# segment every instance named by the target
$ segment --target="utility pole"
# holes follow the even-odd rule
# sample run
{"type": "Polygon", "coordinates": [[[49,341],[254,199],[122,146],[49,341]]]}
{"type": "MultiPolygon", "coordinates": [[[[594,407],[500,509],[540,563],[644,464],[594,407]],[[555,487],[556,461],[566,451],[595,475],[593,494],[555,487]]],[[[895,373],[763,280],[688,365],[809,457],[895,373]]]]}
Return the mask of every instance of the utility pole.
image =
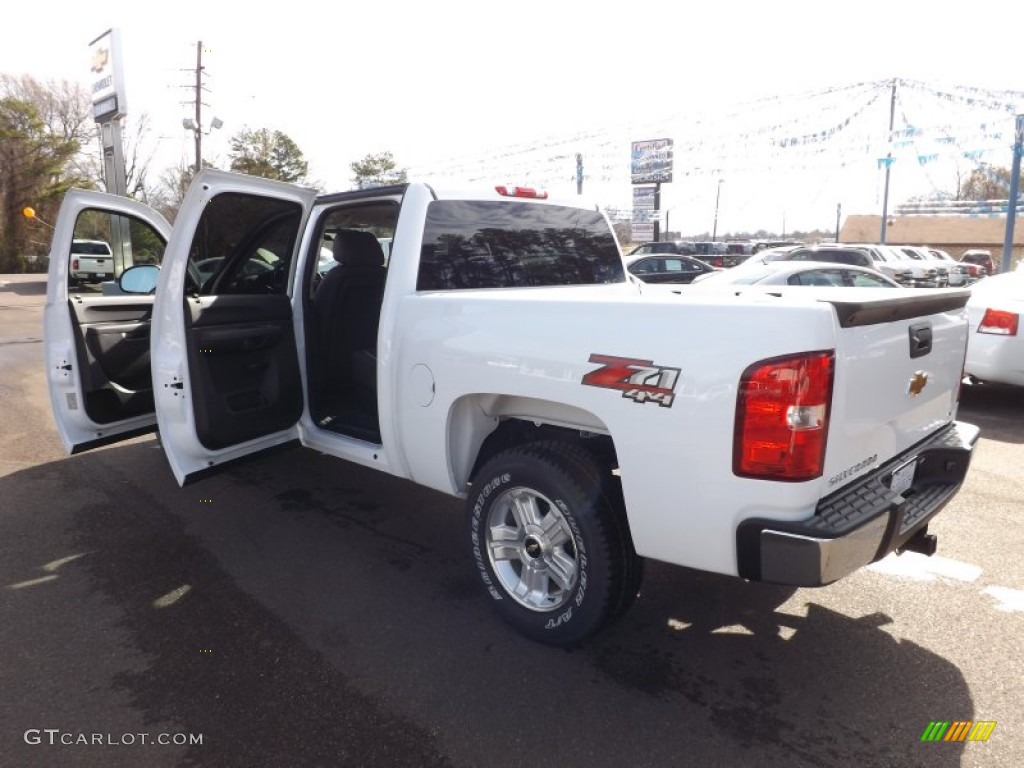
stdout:
{"type": "Polygon", "coordinates": [[[835,241],[838,245],[839,242],[840,227],[841,213],[841,203],[837,203],[837,215],[836,220],[835,241]]]}
{"type": "MultiPolygon", "coordinates": [[[[194,118],[183,118],[182,123],[183,128],[194,132],[195,156],[194,171],[197,175],[202,168],[202,137],[203,133],[202,114],[202,93],[204,89],[203,82],[205,68],[202,62],[203,45],[201,40],[196,43],[196,64],[194,72],[194,84],[182,87],[194,89],[194,100],[184,103],[194,105],[194,118]]],[[[210,125],[210,130],[220,128],[224,123],[215,117],[210,125]]]]}
{"type": "Polygon", "coordinates": [[[583,157],[581,153],[576,153],[576,173],[577,195],[583,195],[583,157]]]}
{"type": "Polygon", "coordinates": [[[885,182],[881,223],[880,244],[886,244],[886,236],[890,177],[892,160],[892,134],[894,127],[895,106],[897,81],[895,78],[892,83],[891,92],[891,96],[889,130],[888,140],[889,148],[885,162],[885,182]]]}
{"type": "Polygon", "coordinates": [[[660,242],[660,224],[659,219],[660,207],[661,183],[659,182],[655,184],[654,198],[653,227],[653,241],[660,242]]]}
{"type": "Polygon", "coordinates": [[[1003,253],[1001,264],[1001,271],[1005,273],[1011,269],[1016,211],[1019,194],[1019,180],[1021,168],[1022,153],[1024,153],[1024,114],[1020,114],[1016,116],[1015,129],[1015,137],[1007,208],[1006,225],[1003,253]]]}
{"type": "Polygon", "coordinates": [[[718,181],[716,196],[715,208],[713,225],[712,236],[712,242],[716,242],[718,219],[721,186],[724,180],[720,178],[718,181]]]}
{"type": "Polygon", "coordinates": [[[202,64],[202,41],[198,41],[196,48],[195,93],[195,122],[196,128],[194,132],[195,138],[195,171],[198,175],[202,166],[201,156],[202,130],[201,109],[202,103],[201,98],[203,65],[202,64]]]}

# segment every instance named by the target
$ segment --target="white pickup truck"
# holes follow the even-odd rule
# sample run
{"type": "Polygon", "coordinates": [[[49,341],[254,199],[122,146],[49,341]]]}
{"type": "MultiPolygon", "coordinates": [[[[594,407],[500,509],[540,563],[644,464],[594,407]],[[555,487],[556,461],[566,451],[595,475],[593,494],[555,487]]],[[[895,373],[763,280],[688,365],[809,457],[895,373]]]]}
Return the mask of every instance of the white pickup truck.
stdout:
{"type": "Polygon", "coordinates": [[[293,442],[466,499],[466,544],[482,585],[504,619],[532,638],[557,646],[577,643],[623,613],[638,592],[644,557],[748,579],[807,586],[828,584],[895,550],[934,551],[927,524],[961,488],[979,430],[955,420],[967,338],[966,291],[851,288],[691,295],[651,291],[626,278],[617,242],[603,213],[574,199],[559,203],[516,187],[450,195],[418,182],[323,196],[299,187],[216,171],[202,171],[186,196],[173,231],[159,215],[134,201],[93,192],[68,192],[55,229],[45,317],[48,376],[55,422],[72,453],[158,428],[173,473],[181,484],[267,448],[293,442]],[[131,230],[167,240],[161,267],[138,265],[120,274],[121,296],[86,294],[69,288],[68,257],[79,218],[127,216],[131,230]],[[338,264],[328,271],[321,256],[330,251],[338,264]]]}

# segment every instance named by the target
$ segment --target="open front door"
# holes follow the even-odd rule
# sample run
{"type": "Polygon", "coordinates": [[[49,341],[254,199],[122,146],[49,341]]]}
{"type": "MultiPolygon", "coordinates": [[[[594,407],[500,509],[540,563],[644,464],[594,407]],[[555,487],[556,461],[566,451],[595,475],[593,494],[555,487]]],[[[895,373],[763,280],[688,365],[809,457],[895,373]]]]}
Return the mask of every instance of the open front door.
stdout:
{"type": "Polygon", "coordinates": [[[167,250],[164,270],[157,292],[153,331],[153,377],[156,408],[162,444],[178,483],[185,484],[196,475],[233,460],[298,438],[297,423],[304,405],[293,318],[291,290],[301,234],[317,192],[262,179],[206,169],[195,178],[183,202],[167,250]]]}
{"type": "Polygon", "coordinates": [[[156,423],[150,367],[150,329],[154,297],[148,286],[134,285],[144,292],[128,294],[121,290],[119,279],[128,268],[161,263],[171,227],[160,214],[133,200],[100,192],[72,189],[65,195],[54,230],[50,254],[44,324],[48,389],[58,432],[68,452],[75,453],[155,430],[156,423]]]}

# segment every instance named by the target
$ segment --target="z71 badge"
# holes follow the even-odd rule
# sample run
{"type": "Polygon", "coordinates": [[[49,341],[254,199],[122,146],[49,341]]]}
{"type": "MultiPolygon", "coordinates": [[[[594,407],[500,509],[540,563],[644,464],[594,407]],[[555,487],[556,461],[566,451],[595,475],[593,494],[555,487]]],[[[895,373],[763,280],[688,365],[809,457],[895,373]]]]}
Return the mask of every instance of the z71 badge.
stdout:
{"type": "Polygon", "coordinates": [[[584,375],[581,381],[583,385],[620,390],[624,398],[631,399],[638,403],[654,402],[663,407],[671,407],[674,400],[674,391],[681,369],[654,365],[652,361],[595,354],[591,354],[588,362],[601,364],[601,367],[584,375]]]}

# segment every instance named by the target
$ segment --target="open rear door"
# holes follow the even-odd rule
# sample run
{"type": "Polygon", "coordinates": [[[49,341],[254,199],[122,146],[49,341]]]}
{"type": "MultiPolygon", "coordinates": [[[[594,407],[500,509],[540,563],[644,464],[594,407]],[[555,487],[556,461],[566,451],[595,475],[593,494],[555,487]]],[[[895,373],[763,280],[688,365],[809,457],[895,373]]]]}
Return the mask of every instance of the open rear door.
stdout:
{"type": "Polygon", "coordinates": [[[53,414],[61,440],[69,452],[76,453],[155,430],[156,423],[150,367],[150,327],[154,301],[153,293],[127,294],[120,290],[118,279],[126,269],[144,264],[160,265],[171,227],[159,213],[131,199],[94,191],[71,190],[66,194],[56,222],[51,245],[44,321],[47,379],[53,414]]]}
{"type": "Polygon", "coordinates": [[[304,398],[296,347],[291,291],[299,243],[316,191],[258,178],[207,170],[197,176],[184,199],[167,249],[164,271],[157,292],[153,331],[153,375],[156,409],[162,444],[178,483],[183,484],[216,466],[298,438],[297,422],[303,410],[304,398]]]}

